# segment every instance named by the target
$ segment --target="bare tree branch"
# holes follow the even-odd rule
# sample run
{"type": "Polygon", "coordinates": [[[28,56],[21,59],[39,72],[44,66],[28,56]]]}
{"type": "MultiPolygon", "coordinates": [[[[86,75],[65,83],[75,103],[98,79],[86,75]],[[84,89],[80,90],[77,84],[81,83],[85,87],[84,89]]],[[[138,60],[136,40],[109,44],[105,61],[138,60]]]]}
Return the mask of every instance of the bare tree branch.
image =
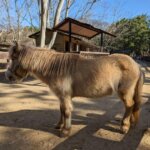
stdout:
{"type": "Polygon", "coordinates": [[[11,25],[10,12],[9,8],[9,4],[8,0],[3,0],[3,1],[7,14],[8,26],[7,31],[9,28],[10,30],[12,26],[11,25]]]}
{"type": "Polygon", "coordinates": [[[31,0],[30,3],[27,1],[26,2],[26,6],[27,12],[29,15],[30,20],[30,24],[33,28],[34,27],[33,23],[33,19],[31,14],[30,9],[33,3],[33,0],[31,0]]]}
{"type": "MultiPolygon", "coordinates": [[[[59,0],[59,1],[56,11],[54,22],[54,26],[58,24],[59,22],[60,17],[62,8],[63,8],[64,0],[59,0]]],[[[49,49],[51,49],[55,41],[57,34],[57,32],[53,32],[53,34],[51,40],[49,44],[49,49]]]]}
{"type": "Polygon", "coordinates": [[[102,0],[91,0],[93,1],[88,1],[86,5],[85,6],[85,7],[82,12],[82,15],[80,17],[81,19],[92,9],[93,5],[102,0]]]}

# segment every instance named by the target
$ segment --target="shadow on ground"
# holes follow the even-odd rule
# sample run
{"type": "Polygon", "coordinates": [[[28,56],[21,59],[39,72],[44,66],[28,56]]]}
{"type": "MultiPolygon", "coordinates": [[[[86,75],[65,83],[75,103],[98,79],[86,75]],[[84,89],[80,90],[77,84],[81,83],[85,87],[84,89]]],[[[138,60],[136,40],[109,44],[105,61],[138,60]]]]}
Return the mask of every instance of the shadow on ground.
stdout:
{"type": "MultiPolygon", "coordinates": [[[[75,112],[73,115],[73,124],[74,126],[79,125],[84,125],[84,127],[61,143],[60,142],[57,146],[56,144],[53,149],[56,150],[71,150],[76,149],[81,150],[79,149],[92,150],[100,150],[105,147],[105,150],[115,149],[119,150],[126,149],[135,150],[138,146],[147,128],[150,127],[150,124],[146,124],[147,120],[145,117],[145,119],[141,118],[140,125],[134,129],[131,129],[129,133],[123,136],[123,138],[119,141],[110,140],[99,137],[94,136],[95,133],[100,129],[106,130],[115,133],[121,134],[119,129],[116,129],[112,127],[107,126],[108,123],[120,125],[120,121],[116,120],[115,122],[110,122],[115,119],[115,115],[121,112],[122,112],[120,108],[122,106],[121,103],[122,102],[118,102],[114,104],[113,105],[112,109],[115,111],[109,111],[107,110],[105,114],[101,115],[92,113],[93,114],[89,113],[88,112],[86,116],[82,116],[78,115],[75,112]]],[[[29,129],[46,132],[55,136],[59,136],[59,131],[55,130],[53,125],[57,122],[59,114],[58,110],[20,110],[22,111],[18,111],[6,113],[0,113],[0,126],[10,127],[17,128],[22,128],[29,129]]],[[[150,108],[150,99],[144,105],[145,109],[142,112],[141,116],[145,115],[149,115],[146,117],[150,117],[150,108]]],[[[6,141],[3,141],[2,146],[5,147],[8,143],[7,139],[6,141]]],[[[18,133],[22,131],[18,131],[17,134],[21,134],[23,139],[24,134],[22,133],[18,133]]],[[[20,149],[22,144],[21,142],[21,145],[18,145],[20,149]]],[[[15,134],[13,133],[8,133],[7,131],[7,134],[15,134]]],[[[97,105],[97,102],[95,102],[95,105],[97,105]]],[[[30,144],[32,145],[32,140],[30,144]]],[[[105,110],[105,108],[102,109],[105,110]]],[[[90,107],[92,106],[87,106],[90,107]]]]}

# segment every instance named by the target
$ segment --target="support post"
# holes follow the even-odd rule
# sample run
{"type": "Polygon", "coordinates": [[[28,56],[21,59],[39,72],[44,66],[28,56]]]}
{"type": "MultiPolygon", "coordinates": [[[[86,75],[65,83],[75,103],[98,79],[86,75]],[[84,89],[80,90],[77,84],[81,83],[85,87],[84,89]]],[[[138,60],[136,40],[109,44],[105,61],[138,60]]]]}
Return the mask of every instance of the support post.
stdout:
{"type": "Polygon", "coordinates": [[[72,30],[71,25],[71,21],[69,21],[69,50],[71,53],[72,48],[72,44],[71,41],[72,43],[71,36],[72,30]]]}
{"type": "Polygon", "coordinates": [[[76,47],[76,51],[79,52],[79,44],[77,43],[76,47]]]}
{"type": "Polygon", "coordinates": [[[100,46],[103,46],[103,33],[101,33],[101,41],[100,46]]]}
{"type": "Polygon", "coordinates": [[[101,33],[101,40],[100,41],[101,51],[103,51],[103,33],[101,33]]]}

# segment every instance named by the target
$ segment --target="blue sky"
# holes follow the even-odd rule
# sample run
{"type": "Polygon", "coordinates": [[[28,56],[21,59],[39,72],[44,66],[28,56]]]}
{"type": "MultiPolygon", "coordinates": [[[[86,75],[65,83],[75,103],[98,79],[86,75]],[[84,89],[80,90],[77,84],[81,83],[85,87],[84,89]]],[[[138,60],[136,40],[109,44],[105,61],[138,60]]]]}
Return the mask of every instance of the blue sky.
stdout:
{"type": "MultiPolygon", "coordinates": [[[[122,18],[131,18],[135,16],[143,14],[148,14],[146,15],[150,16],[150,0],[99,0],[99,2],[95,4],[89,14],[91,19],[96,19],[100,21],[105,22],[111,23],[116,21],[122,18]]],[[[73,18],[76,16],[77,10],[82,9],[80,10],[84,10],[84,4],[85,4],[87,0],[74,0],[76,1],[75,5],[73,5],[68,16],[73,18]]],[[[33,0],[33,4],[34,4],[30,10],[31,14],[34,18],[33,22],[35,26],[38,26],[38,10],[37,3],[36,5],[37,0],[33,0]]],[[[15,25],[16,23],[16,13],[14,9],[14,0],[9,0],[11,9],[10,11],[11,17],[14,23],[15,25]]],[[[0,20],[1,24],[5,24],[2,22],[5,22],[6,14],[5,10],[0,7],[1,9],[0,12],[0,20]]],[[[28,21],[27,20],[29,20],[29,16],[27,14],[25,22],[24,20],[22,23],[23,26],[28,25],[30,25],[28,21]]],[[[18,0],[18,5],[21,5],[23,2],[23,0],[18,0]]],[[[24,11],[20,11],[23,17],[26,13],[25,9],[24,11]]],[[[76,17],[76,19],[79,18],[80,14],[79,12],[79,16],[76,17]]],[[[0,0],[0,5],[1,7],[1,4],[2,0],[0,0]]]]}
{"type": "MultiPolygon", "coordinates": [[[[102,0],[93,6],[91,14],[92,14],[91,17],[96,19],[100,19],[107,22],[111,23],[118,20],[122,18],[131,18],[138,15],[145,14],[149,15],[150,17],[150,0],[102,0]]],[[[78,7],[84,3],[85,3],[86,0],[76,0],[77,2],[76,7],[74,7],[70,15],[72,18],[74,15],[77,8],[78,10],[78,7]]]]}
{"type": "Polygon", "coordinates": [[[106,16],[106,21],[111,22],[112,22],[124,17],[125,18],[131,18],[138,15],[145,14],[149,15],[150,17],[150,0],[107,0],[108,5],[110,5],[110,10],[112,10],[108,12],[109,14],[107,18],[106,16]],[[118,9],[117,12],[116,16],[113,21],[113,12],[115,8],[118,9]]]}
{"type": "MultiPolygon", "coordinates": [[[[150,15],[150,0],[119,0],[122,1],[121,8],[120,7],[121,11],[122,12],[120,12],[123,17],[124,15],[125,19],[126,17],[128,18],[139,15],[144,14],[150,15]]],[[[119,1],[115,0],[107,0],[112,4],[110,5],[114,5],[119,1]]]]}
{"type": "MultiPolygon", "coordinates": [[[[134,15],[138,15],[142,13],[146,13],[150,15],[150,0],[126,0],[126,2],[124,6],[124,10],[128,10],[130,12],[134,15]]],[[[112,1],[116,1],[114,0],[109,0],[112,1]]]]}

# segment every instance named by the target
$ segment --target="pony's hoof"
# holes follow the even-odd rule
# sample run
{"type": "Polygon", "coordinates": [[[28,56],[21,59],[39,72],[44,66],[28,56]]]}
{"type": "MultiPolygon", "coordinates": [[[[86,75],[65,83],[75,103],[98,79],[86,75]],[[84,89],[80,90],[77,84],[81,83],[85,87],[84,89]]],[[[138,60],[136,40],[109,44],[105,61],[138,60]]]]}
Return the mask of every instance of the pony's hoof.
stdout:
{"type": "Polygon", "coordinates": [[[68,137],[70,135],[71,131],[71,129],[65,129],[63,128],[60,133],[60,137],[68,137]]]}
{"type": "Polygon", "coordinates": [[[125,125],[121,127],[122,133],[124,134],[128,133],[129,130],[129,126],[125,125]]]}

